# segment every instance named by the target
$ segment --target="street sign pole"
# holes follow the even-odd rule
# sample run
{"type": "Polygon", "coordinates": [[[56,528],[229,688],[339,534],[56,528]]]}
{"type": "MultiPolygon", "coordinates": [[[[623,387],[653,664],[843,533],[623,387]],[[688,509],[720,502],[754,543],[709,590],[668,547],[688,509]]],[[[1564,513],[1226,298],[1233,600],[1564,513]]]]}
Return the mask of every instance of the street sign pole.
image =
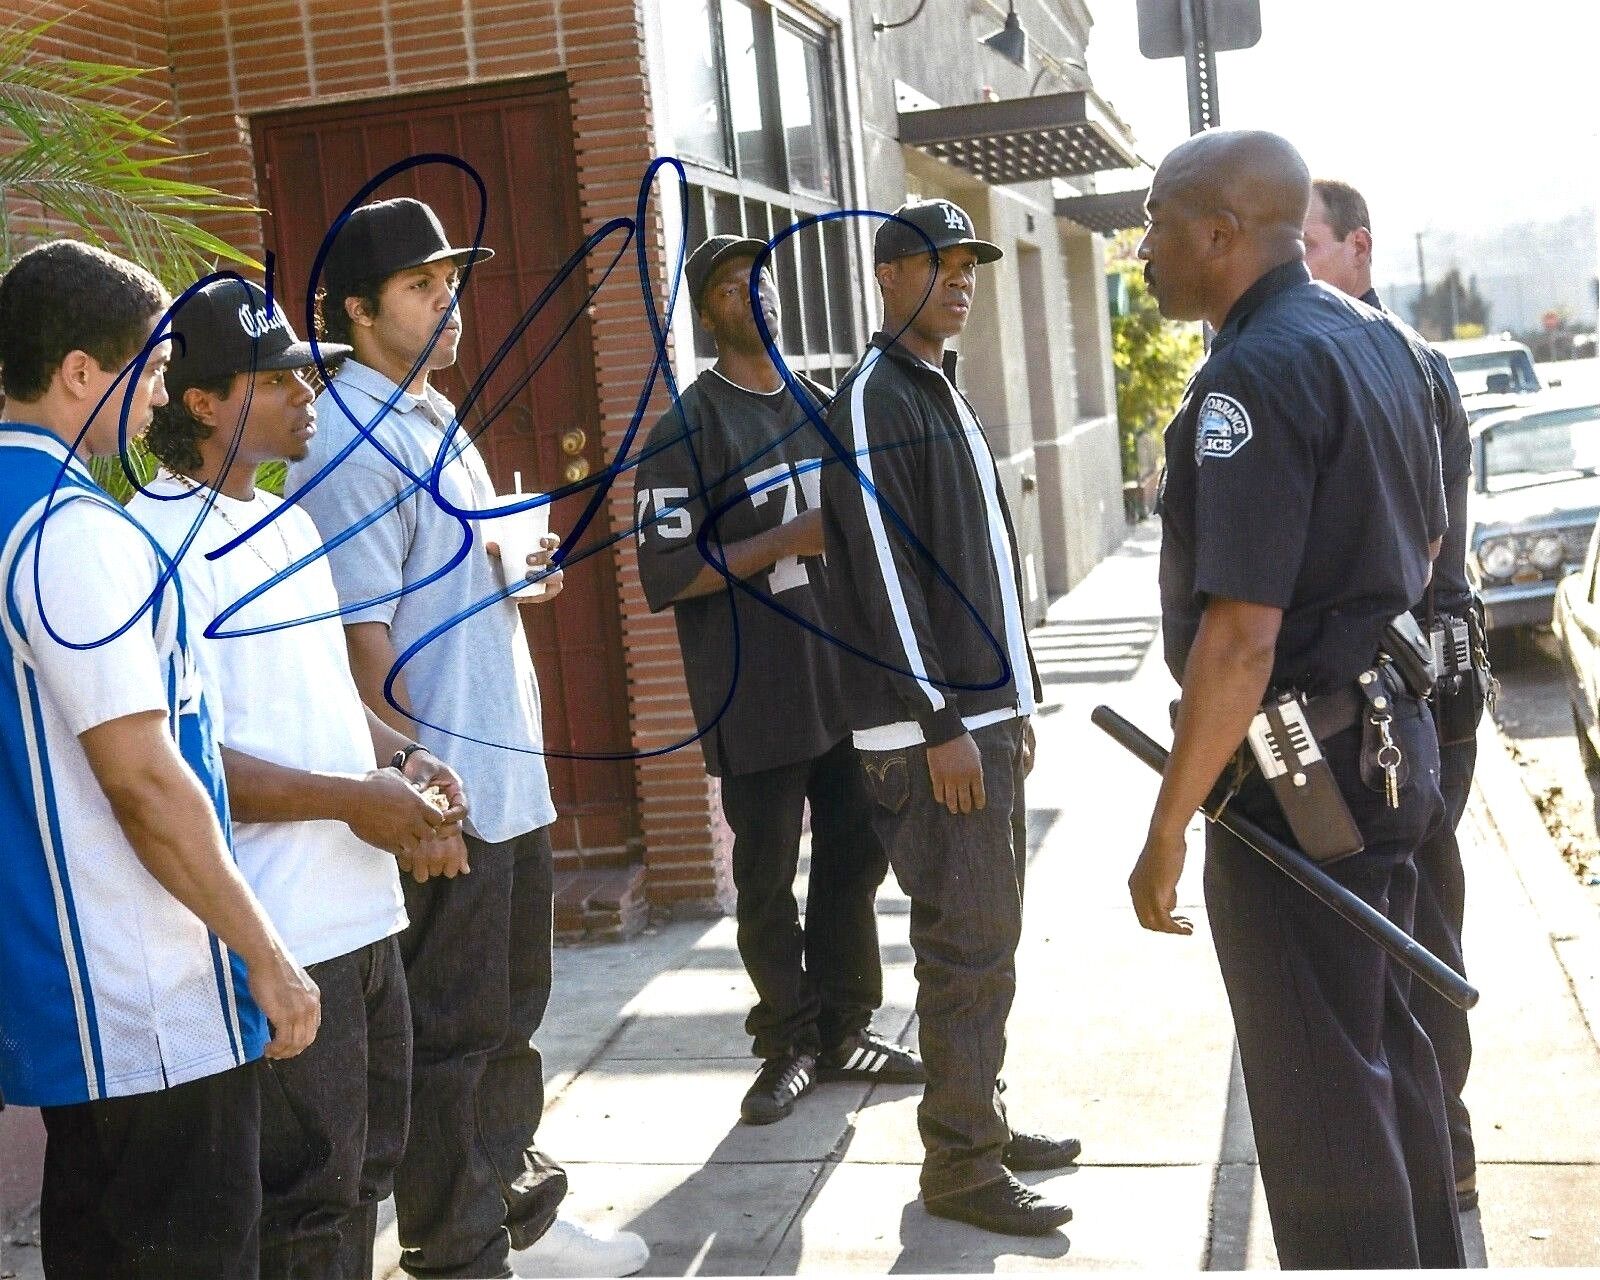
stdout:
{"type": "Polygon", "coordinates": [[[1217,86],[1216,52],[1211,41],[1208,0],[1178,0],[1183,34],[1187,81],[1190,130],[1192,135],[1221,125],[1217,86]]]}

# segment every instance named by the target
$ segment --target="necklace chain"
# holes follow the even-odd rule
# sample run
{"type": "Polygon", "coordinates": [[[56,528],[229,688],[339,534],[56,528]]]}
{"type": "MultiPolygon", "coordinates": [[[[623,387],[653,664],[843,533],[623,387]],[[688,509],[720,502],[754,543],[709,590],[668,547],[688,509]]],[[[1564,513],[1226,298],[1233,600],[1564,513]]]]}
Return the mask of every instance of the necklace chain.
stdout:
{"type": "MultiPolygon", "coordinates": [[[[284,572],[292,559],[286,536],[275,520],[272,525],[279,537],[284,553],[284,565],[274,566],[257,546],[254,539],[247,539],[245,544],[257,558],[275,575],[284,572]]],[[[220,499],[227,496],[218,490],[218,500],[212,503],[212,508],[236,534],[243,536],[244,532],[221,505],[220,499]]],[[[174,477],[193,492],[198,492],[205,487],[190,477],[181,473],[173,472],[174,477]]]]}

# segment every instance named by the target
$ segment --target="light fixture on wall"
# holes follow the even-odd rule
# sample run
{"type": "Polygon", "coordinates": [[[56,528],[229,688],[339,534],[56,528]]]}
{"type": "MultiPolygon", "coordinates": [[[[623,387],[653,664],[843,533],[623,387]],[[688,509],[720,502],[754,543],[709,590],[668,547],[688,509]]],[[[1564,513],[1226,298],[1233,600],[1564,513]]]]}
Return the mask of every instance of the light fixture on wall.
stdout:
{"type": "Polygon", "coordinates": [[[1029,39],[1016,13],[1014,0],[1009,0],[1007,16],[1001,29],[983,40],[984,44],[1019,67],[1026,67],[1029,39]]]}
{"type": "Polygon", "coordinates": [[[886,31],[894,30],[911,24],[920,16],[928,0],[919,0],[912,12],[904,19],[891,22],[885,21],[877,15],[873,15],[872,30],[874,36],[886,31]]]}

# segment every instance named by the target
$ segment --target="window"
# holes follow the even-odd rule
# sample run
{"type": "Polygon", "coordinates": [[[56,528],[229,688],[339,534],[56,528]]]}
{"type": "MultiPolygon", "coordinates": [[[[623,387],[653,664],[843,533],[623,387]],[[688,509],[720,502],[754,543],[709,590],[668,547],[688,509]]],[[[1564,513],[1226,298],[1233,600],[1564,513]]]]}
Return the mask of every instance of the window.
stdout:
{"type": "MultiPolygon", "coordinates": [[[[800,220],[838,207],[843,194],[838,136],[839,93],[834,76],[833,33],[808,24],[801,15],[763,0],[663,0],[671,139],[688,171],[690,204],[687,238],[690,248],[709,235],[728,233],[769,239],[800,220]]],[[[851,268],[850,226],[836,219],[789,237],[771,260],[782,303],[781,345],[790,366],[832,386],[848,371],[859,353],[855,319],[857,287],[851,268]]],[[[696,353],[703,368],[715,359],[709,338],[696,325],[696,353]]]]}

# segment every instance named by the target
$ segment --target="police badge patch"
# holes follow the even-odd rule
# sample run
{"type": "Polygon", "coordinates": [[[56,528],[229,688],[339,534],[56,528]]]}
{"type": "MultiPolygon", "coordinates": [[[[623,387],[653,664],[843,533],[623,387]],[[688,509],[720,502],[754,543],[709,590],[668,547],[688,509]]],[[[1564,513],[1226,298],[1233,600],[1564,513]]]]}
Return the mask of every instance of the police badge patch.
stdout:
{"type": "Polygon", "coordinates": [[[1197,465],[1209,457],[1225,459],[1239,452],[1251,439],[1253,432],[1249,414],[1237,400],[1222,393],[1209,393],[1201,405],[1198,413],[1195,443],[1195,453],[1197,465]]]}

